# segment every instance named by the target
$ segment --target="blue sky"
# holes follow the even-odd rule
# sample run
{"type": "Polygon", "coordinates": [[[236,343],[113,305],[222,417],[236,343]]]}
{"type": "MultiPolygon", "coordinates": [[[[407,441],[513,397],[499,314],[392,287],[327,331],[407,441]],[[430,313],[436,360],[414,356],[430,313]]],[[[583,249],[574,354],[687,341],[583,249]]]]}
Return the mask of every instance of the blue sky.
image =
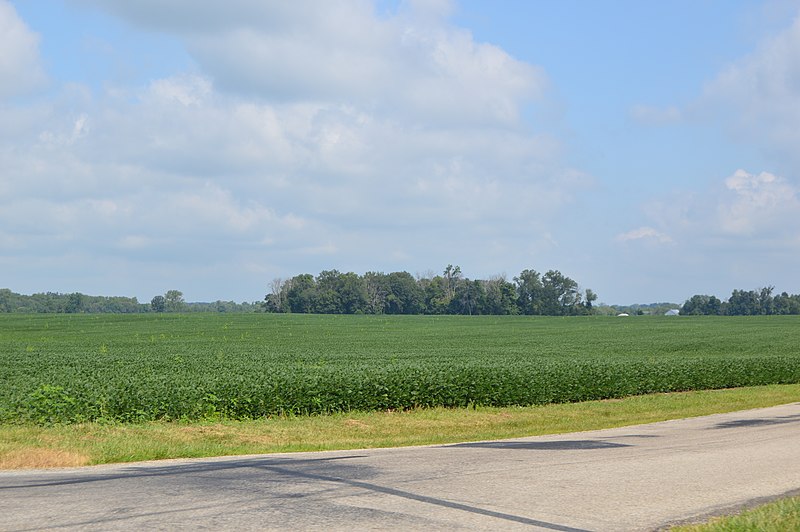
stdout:
{"type": "Polygon", "coordinates": [[[452,262],[470,278],[513,277],[525,268],[561,270],[608,303],[681,302],[697,292],[727,297],[733,289],[774,285],[777,291],[800,292],[800,4],[796,1],[714,0],[659,2],[356,0],[346,2],[231,0],[227,2],[58,0],[35,2],[0,0],[0,287],[24,293],[47,291],[136,296],[143,301],[174,287],[194,300],[261,300],[273,278],[324,270],[438,272],[452,262]]]}

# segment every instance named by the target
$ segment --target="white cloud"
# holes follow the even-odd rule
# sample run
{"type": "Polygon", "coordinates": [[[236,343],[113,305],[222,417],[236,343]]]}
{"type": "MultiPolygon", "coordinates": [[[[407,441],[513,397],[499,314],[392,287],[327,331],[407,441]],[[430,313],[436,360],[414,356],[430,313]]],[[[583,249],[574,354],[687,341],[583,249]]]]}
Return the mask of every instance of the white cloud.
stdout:
{"type": "MultiPolygon", "coordinates": [[[[612,264],[625,266],[625,281],[633,292],[650,293],[661,290],[674,302],[697,293],[714,294],[721,298],[727,297],[733,289],[748,289],[769,284],[794,293],[797,289],[796,273],[800,268],[800,189],[781,176],[768,172],[750,172],[740,169],[717,181],[704,190],[678,192],[643,206],[646,225],[617,235],[616,259],[612,264]]],[[[607,274],[615,282],[619,282],[620,269],[616,268],[607,274]]]]}
{"type": "Polygon", "coordinates": [[[770,154],[776,154],[791,162],[795,171],[800,174],[800,132],[800,16],[796,17],[789,27],[774,36],[763,41],[755,51],[730,65],[705,87],[704,94],[697,106],[712,111],[725,122],[731,121],[731,131],[745,141],[755,143],[770,154]]]}
{"type": "Polygon", "coordinates": [[[481,245],[493,245],[502,253],[502,268],[529,263],[532,249],[544,245],[530,235],[547,233],[547,223],[592,183],[589,177],[562,164],[557,140],[509,128],[454,129],[431,122],[423,130],[415,120],[403,121],[361,107],[336,103],[267,103],[219,93],[208,79],[181,75],[154,82],[138,90],[112,88],[87,100],[79,90],[61,103],[30,111],[40,129],[0,150],[0,164],[5,169],[0,206],[0,224],[7,233],[3,240],[22,242],[16,257],[81,251],[74,259],[124,254],[136,260],[171,261],[192,270],[211,261],[232,260],[246,251],[248,262],[265,261],[279,276],[331,267],[359,269],[425,268],[471,257],[481,245]]]}
{"type": "Polygon", "coordinates": [[[740,168],[725,179],[718,179],[710,189],[679,193],[646,206],[647,226],[618,236],[616,240],[658,239],[660,235],[670,235],[687,263],[685,270],[700,269],[711,263],[724,264],[732,278],[744,271],[750,274],[772,261],[782,273],[791,270],[800,249],[800,186],[796,183],[800,175],[800,29],[800,18],[795,4],[789,25],[762,41],[753,52],[733,62],[720,72],[705,86],[701,97],[686,108],[637,106],[631,109],[631,117],[642,123],[661,124],[685,120],[707,120],[720,125],[737,140],[759,149],[782,174],[765,171],[752,173],[740,168]]]}
{"type": "Polygon", "coordinates": [[[768,233],[781,233],[784,229],[796,230],[800,228],[800,223],[795,221],[800,210],[800,196],[798,189],[790,184],[787,180],[767,172],[752,174],[740,169],[724,181],[728,192],[718,204],[717,210],[720,228],[725,232],[734,235],[753,236],[768,233]]]}
{"type": "Polygon", "coordinates": [[[39,36],[28,28],[19,16],[12,4],[5,0],[0,0],[0,59],[0,98],[20,95],[39,87],[45,82],[46,77],[42,68],[38,50],[39,36]]]}
{"type": "MultiPolygon", "coordinates": [[[[488,270],[530,267],[532,258],[542,262],[542,252],[558,246],[558,236],[547,226],[593,183],[591,177],[565,164],[559,139],[532,132],[518,117],[529,101],[541,97],[547,81],[539,68],[516,60],[496,46],[475,42],[470,34],[447,23],[448,2],[417,3],[384,17],[373,12],[372,2],[272,3],[234,0],[225,4],[168,2],[89,2],[149,28],[178,34],[197,59],[198,69],[155,79],[140,87],[105,85],[97,91],[77,84],[65,86],[55,98],[25,107],[1,108],[0,143],[0,224],[3,242],[16,243],[13,260],[23,272],[25,262],[46,264],[46,258],[76,266],[62,275],[82,276],[102,265],[128,260],[138,266],[124,269],[146,286],[164,283],[166,265],[187,292],[212,272],[236,271],[240,298],[249,279],[261,291],[265,269],[283,276],[333,267],[352,270],[437,268],[452,261],[488,270]]],[[[232,297],[223,293],[198,298],[232,297]]]]}
{"type": "Polygon", "coordinates": [[[516,123],[525,102],[541,97],[548,81],[540,68],[517,60],[492,44],[477,43],[469,32],[449,25],[444,17],[450,12],[449,2],[412,2],[387,18],[377,15],[372,2],[271,2],[239,0],[222,4],[202,4],[179,2],[84,2],[115,13],[142,26],[176,34],[185,41],[188,50],[218,88],[273,101],[337,101],[407,118],[410,112],[420,120],[465,124],[516,123]]]}
{"type": "Polygon", "coordinates": [[[676,194],[670,198],[648,204],[646,210],[650,225],[619,235],[617,241],[627,241],[639,239],[653,239],[667,242],[669,238],[689,253],[700,253],[712,256],[716,253],[735,249],[742,253],[742,259],[749,256],[744,252],[749,249],[772,249],[780,253],[797,248],[800,238],[800,189],[784,178],[768,172],[752,173],[741,168],[706,191],[676,194]]]}
{"type": "Polygon", "coordinates": [[[117,243],[118,247],[127,250],[138,250],[147,248],[153,244],[153,239],[140,235],[125,235],[120,238],[117,243]]]}
{"type": "Polygon", "coordinates": [[[211,93],[211,84],[206,78],[195,75],[193,76],[180,76],[172,78],[162,79],[156,80],[152,82],[149,93],[155,100],[169,101],[173,100],[178,102],[184,106],[199,106],[211,93]]]}
{"type": "Polygon", "coordinates": [[[673,239],[668,235],[662,232],[656,230],[651,227],[644,226],[618,235],[615,239],[620,242],[638,241],[640,240],[656,242],[662,244],[666,244],[673,243],[673,239]]]}

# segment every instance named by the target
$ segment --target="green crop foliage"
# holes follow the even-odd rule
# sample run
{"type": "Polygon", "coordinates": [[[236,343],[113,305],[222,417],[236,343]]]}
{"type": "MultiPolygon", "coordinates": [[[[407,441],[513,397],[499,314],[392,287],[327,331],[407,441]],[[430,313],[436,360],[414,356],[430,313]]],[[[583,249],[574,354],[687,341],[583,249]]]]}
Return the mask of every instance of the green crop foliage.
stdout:
{"type": "Polygon", "coordinates": [[[419,407],[509,406],[581,401],[662,392],[800,382],[800,316],[729,317],[642,317],[638,318],[481,316],[347,316],[262,314],[110,315],[10,315],[0,315],[0,423],[50,424],[91,421],[134,422],[157,420],[248,419],[278,415],[323,414],[348,411],[401,410],[419,407]]]}

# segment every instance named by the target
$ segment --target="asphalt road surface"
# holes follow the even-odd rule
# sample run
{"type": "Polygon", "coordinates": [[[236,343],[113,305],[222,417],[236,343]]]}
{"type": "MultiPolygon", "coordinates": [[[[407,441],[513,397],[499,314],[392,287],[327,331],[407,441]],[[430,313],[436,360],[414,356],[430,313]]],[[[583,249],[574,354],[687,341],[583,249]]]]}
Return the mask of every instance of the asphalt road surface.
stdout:
{"type": "Polygon", "coordinates": [[[553,436],[426,447],[267,455],[215,459],[177,460],[44,471],[0,472],[0,530],[80,529],[85,530],[201,529],[224,530],[502,530],[597,531],[656,530],[671,524],[725,512],[800,491],[800,403],[770,408],[622,428],[553,436]]]}

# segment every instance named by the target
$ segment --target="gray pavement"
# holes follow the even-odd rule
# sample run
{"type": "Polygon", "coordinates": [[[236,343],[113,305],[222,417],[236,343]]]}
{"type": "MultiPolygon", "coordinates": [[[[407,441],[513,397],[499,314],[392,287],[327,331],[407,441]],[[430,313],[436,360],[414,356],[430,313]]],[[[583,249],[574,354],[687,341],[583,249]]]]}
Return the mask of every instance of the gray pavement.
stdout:
{"type": "Polygon", "coordinates": [[[245,530],[482,530],[617,531],[656,530],[673,523],[721,513],[800,490],[800,402],[777,407],[622,428],[552,436],[426,447],[267,455],[191,460],[176,460],[59,470],[0,472],[0,530],[180,530],[184,529],[245,530]]]}

